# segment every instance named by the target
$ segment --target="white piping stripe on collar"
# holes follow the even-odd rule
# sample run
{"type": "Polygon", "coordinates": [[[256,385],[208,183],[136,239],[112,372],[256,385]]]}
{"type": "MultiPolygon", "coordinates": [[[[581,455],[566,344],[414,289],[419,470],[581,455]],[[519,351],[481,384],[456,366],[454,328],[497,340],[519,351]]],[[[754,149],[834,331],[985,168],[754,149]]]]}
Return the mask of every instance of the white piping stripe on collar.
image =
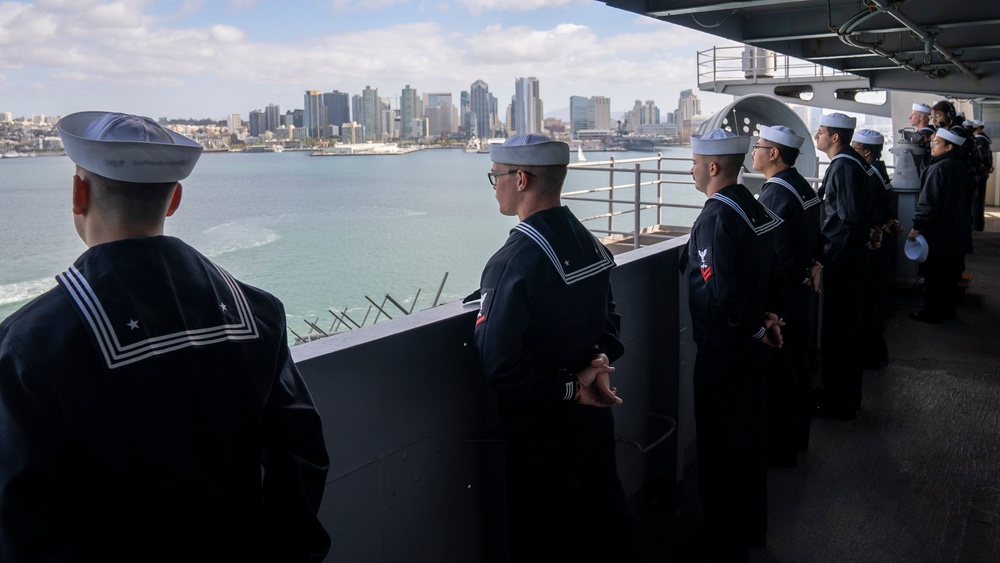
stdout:
{"type": "Polygon", "coordinates": [[[880,179],[883,185],[886,190],[890,190],[892,186],[890,182],[885,179],[881,174],[876,167],[872,166],[872,170],[873,170],[875,175],[880,179]]]}
{"type": "Polygon", "coordinates": [[[231,290],[239,322],[200,329],[183,331],[151,338],[124,346],[118,341],[117,335],[102,305],[86,279],[75,267],[71,266],[68,270],[57,276],[70,295],[94,335],[108,368],[112,369],[141,361],[150,357],[193,346],[197,347],[227,341],[251,340],[259,337],[257,326],[245,294],[228,272],[216,266],[231,290]]]}
{"type": "Polygon", "coordinates": [[[821,203],[821,201],[817,195],[813,194],[813,196],[807,199],[803,199],[799,192],[788,182],[782,178],[772,177],[765,182],[765,186],[768,183],[775,183],[788,189],[802,205],[804,210],[821,203]]]}
{"type": "Polygon", "coordinates": [[[759,235],[767,232],[781,225],[783,221],[765,206],[761,205],[771,220],[759,226],[755,226],[738,203],[728,197],[717,192],[711,196],[711,199],[715,199],[727,205],[736,211],[744,220],[750,228],[754,231],[755,235],[759,235]]]}
{"type": "MultiPolygon", "coordinates": [[[[535,228],[522,222],[515,226],[514,229],[524,234],[533,240],[547,256],[559,274],[567,285],[572,284],[614,267],[614,262],[608,256],[602,248],[596,248],[603,259],[567,275],[555,251],[545,237],[535,228]]],[[[594,239],[594,245],[599,247],[599,243],[594,239]]]]}
{"type": "Polygon", "coordinates": [[[867,163],[863,163],[856,158],[847,154],[839,153],[831,159],[831,162],[839,158],[845,158],[849,159],[859,165],[866,173],[869,176],[873,175],[874,167],[869,165],[865,168],[867,163]]]}

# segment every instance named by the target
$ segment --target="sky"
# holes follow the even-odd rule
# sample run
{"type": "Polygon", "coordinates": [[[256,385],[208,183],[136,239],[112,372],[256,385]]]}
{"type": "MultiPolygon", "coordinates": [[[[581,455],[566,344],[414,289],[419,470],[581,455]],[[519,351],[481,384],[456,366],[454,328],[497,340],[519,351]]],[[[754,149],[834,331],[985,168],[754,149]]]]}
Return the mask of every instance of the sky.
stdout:
{"type": "Polygon", "coordinates": [[[57,116],[85,110],[119,111],[156,117],[224,119],[235,112],[247,118],[250,111],[278,103],[282,112],[302,107],[305,90],[338,91],[359,95],[367,85],[377,89],[381,97],[397,98],[407,84],[422,92],[452,92],[454,101],[478,79],[485,81],[503,109],[512,97],[516,77],[538,77],[546,116],[568,107],[570,95],[610,97],[612,114],[629,110],[636,100],[654,100],[662,115],[676,108],[680,90],[694,89],[701,99],[706,116],[724,107],[732,97],[697,91],[697,52],[727,43],[718,38],[610,7],[596,0],[121,0],[49,0],[14,2],[0,0],[0,112],[11,112],[16,117],[36,115],[57,116]]]}

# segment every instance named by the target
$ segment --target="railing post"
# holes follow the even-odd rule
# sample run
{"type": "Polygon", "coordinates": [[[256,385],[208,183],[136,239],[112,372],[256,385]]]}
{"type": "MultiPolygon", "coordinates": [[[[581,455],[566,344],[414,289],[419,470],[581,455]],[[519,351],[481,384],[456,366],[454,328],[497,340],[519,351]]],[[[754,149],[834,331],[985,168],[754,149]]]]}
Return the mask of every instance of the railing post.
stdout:
{"type": "Polygon", "coordinates": [[[657,197],[656,218],[657,225],[662,224],[662,201],[662,167],[663,157],[662,152],[657,153],[658,158],[657,163],[657,186],[656,195],[657,197]]]}
{"type": "Polygon", "coordinates": [[[614,216],[613,211],[614,189],[615,183],[614,179],[615,157],[611,155],[610,159],[611,165],[609,175],[609,184],[608,219],[608,236],[611,236],[613,232],[614,216]]]}
{"type": "Polygon", "coordinates": [[[634,204],[634,228],[633,232],[634,244],[634,249],[640,249],[640,244],[641,218],[640,219],[641,207],[641,163],[635,163],[634,204]]]}

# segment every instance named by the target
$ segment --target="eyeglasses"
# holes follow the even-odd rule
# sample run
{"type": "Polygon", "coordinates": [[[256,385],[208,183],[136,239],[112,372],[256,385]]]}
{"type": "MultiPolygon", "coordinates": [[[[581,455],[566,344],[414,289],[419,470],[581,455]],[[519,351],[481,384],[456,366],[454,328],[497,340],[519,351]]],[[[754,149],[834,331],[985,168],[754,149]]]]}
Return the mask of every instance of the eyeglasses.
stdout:
{"type": "Polygon", "coordinates": [[[756,144],[752,146],[752,150],[763,149],[771,149],[776,147],[758,145],[760,144],[756,144]]]}
{"type": "Polygon", "coordinates": [[[939,140],[932,140],[929,144],[932,146],[939,146],[944,145],[944,142],[939,140]]]}
{"type": "Polygon", "coordinates": [[[530,177],[535,175],[531,173],[520,169],[514,169],[504,172],[496,173],[492,172],[488,172],[487,176],[491,185],[495,187],[498,177],[505,175],[514,174],[518,172],[523,172],[530,177]]]}

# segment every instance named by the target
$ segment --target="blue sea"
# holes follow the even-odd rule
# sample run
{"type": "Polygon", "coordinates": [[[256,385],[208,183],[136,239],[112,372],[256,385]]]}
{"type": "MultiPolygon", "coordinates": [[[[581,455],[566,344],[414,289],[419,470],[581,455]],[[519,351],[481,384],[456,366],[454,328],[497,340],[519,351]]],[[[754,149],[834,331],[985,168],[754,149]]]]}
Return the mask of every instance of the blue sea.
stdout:
{"type": "MultiPolygon", "coordinates": [[[[500,215],[486,174],[492,165],[487,154],[468,154],[458,149],[430,149],[404,155],[311,157],[305,152],[263,153],[204,153],[192,176],[185,180],[181,207],[166,223],[166,234],[184,239],[241,280],[274,293],[285,303],[289,327],[302,335],[310,330],[303,320],[313,321],[326,331],[334,320],[328,309],[347,310],[359,322],[368,309],[367,296],[380,304],[387,293],[405,306],[419,310],[430,307],[443,277],[448,274],[439,302],[458,300],[478,288],[481,269],[492,253],[501,246],[517,219],[500,215]]],[[[36,296],[55,286],[55,277],[86,249],[73,228],[70,191],[74,166],[66,156],[0,159],[0,319],[5,318],[36,296]]],[[[608,173],[571,171],[564,191],[608,185],[608,173]]],[[[573,202],[568,205],[581,217],[607,211],[607,204],[573,202]]],[[[649,157],[652,153],[587,153],[587,161],[649,157]]],[[[681,209],[663,222],[689,225],[698,212],[681,209]]],[[[687,203],[705,201],[692,187],[680,197],[687,203]]],[[[616,173],[615,184],[632,181],[629,173],[616,173]]],[[[689,148],[664,149],[679,156],[690,155],[689,148]]],[[[673,162],[673,169],[688,170],[689,164],[673,162]]],[[[624,219],[619,229],[631,228],[631,219],[624,219]]]]}

